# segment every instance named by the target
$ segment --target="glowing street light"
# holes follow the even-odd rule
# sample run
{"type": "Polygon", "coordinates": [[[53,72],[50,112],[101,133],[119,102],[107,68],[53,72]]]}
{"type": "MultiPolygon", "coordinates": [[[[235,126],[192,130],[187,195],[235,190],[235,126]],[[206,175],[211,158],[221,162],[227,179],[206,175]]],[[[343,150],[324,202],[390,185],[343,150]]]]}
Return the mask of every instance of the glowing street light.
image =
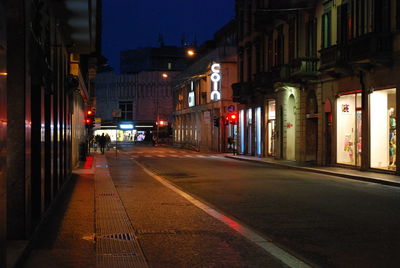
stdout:
{"type": "Polygon", "coordinates": [[[190,48],[191,49],[187,49],[186,54],[190,57],[191,57],[195,56],[196,52],[195,54],[195,50],[190,48]]]}
{"type": "Polygon", "coordinates": [[[167,73],[163,73],[162,76],[164,78],[168,78],[168,74],[167,73]]]}

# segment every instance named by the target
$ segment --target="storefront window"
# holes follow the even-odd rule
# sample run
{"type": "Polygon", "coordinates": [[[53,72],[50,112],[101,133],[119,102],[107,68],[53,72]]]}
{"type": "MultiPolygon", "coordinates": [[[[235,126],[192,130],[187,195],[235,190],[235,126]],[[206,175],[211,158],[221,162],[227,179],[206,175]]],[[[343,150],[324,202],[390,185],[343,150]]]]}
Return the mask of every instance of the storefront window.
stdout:
{"type": "Polygon", "coordinates": [[[260,156],[262,152],[261,147],[261,107],[257,107],[255,110],[255,119],[256,143],[256,153],[259,157],[260,156]]]}
{"type": "Polygon", "coordinates": [[[240,153],[244,153],[245,147],[245,139],[244,122],[244,110],[240,110],[239,119],[240,137],[240,153]]]}
{"type": "Polygon", "coordinates": [[[275,148],[275,124],[276,114],[275,109],[276,103],[275,105],[275,100],[271,101],[268,101],[268,124],[267,128],[268,134],[268,155],[273,156],[274,154],[275,148]]]}
{"type": "Polygon", "coordinates": [[[361,162],[362,141],[361,128],[362,117],[361,108],[361,93],[353,94],[340,96],[337,101],[337,162],[341,164],[355,165],[360,166],[361,162]]]}
{"type": "Polygon", "coordinates": [[[252,139],[252,109],[248,109],[247,112],[247,121],[246,119],[247,125],[247,138],[248,136],[247,152],[248,154],[252,154],[252,144],[253,146],[252,139]]]}
{"type": "Polygon", "coordinates": [[[396,89],[389,89],[385,90],[374,91],[370,96],[370,121],[371,125],[370,129],[371,131],[370,135],[371,141],[371,161],[370,166],[373,168],[392,170],[396,170],[396,101],[396,89]]]}

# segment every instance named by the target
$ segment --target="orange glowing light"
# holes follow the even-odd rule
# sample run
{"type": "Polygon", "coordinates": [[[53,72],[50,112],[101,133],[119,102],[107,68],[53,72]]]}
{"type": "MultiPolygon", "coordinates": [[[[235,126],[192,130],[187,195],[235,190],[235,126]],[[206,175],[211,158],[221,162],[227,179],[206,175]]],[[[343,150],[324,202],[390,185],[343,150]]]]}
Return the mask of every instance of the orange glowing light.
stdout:
{"type": "Polygon", "coordinates": [[[192,49],[188,49],[187,51],[187,55],[191,57],[195,55],[195,51],[192,49]]]}
{"type": "Polygon", "coordinates": [[[0,76],[7,76],[9,74],[6,72],[0,72],[0,76]]]}
{"type": "Polygon", "coordinates": [[[162,76],[164,78],[168,78],[168,74],[167,73],[163,73],[162,76]]]}

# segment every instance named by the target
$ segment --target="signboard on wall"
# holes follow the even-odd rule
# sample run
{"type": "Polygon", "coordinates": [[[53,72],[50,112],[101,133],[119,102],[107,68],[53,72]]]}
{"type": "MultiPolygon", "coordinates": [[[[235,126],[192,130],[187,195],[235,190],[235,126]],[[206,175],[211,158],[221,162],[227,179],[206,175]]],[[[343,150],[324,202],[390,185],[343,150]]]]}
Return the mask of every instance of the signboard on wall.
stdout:
{"type": "Polygon", "coordinates": [[[221,78],[220,69],[221,67],[219,63],[214,63],[211,67],[211,72],[212,72],[210,77],[212,86],[211,88],[212,90],[210,94],[210,97],[212,101],[217,101],[221,99],[221,91],[220,93],[221,87],[221,78]]]}

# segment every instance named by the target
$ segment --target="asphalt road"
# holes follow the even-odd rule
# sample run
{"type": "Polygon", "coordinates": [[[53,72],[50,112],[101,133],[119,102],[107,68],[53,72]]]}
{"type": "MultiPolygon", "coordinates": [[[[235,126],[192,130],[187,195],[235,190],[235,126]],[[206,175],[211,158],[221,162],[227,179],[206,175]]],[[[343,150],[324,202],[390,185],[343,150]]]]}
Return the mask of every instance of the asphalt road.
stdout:
{"type": "Polygon", "coordinates": [[[124,148],[125,153],[161,176],[167,179],[182,189],[244,223],[270,238],[277,244],[301,258],[322,267],[400,267],[400,188],[349,180],[337,177],[267,166],[262,164],[234,160],[215,155],[210,155],[160,147],[142,147],[124,148]]]}

